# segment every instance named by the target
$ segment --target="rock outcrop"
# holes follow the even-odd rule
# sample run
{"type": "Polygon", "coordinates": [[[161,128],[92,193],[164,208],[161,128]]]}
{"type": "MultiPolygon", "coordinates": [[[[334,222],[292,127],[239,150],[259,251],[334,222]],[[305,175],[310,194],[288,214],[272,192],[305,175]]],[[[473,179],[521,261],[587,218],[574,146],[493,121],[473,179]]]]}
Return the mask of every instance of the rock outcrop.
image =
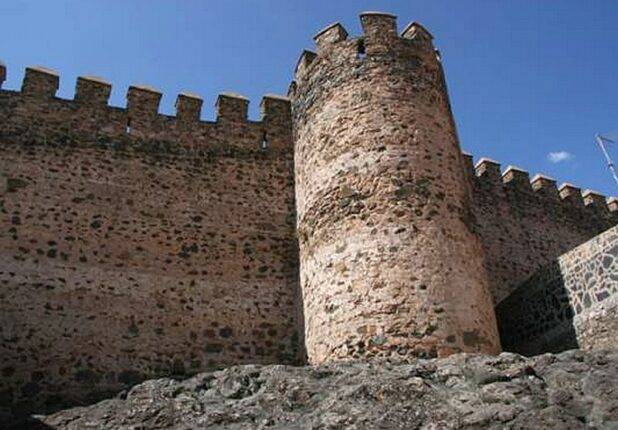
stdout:
{"type": "Polygon", "coordinates": [[[546,429],[599,429],[618,428],[618,350],[589,352],[573,350],[557,354],[546,354],[530,358],[505,352],[496,357],[479,355],[459,354],[443,359],[419,360],[406,363],[356,361],[308,367],[246,365],[197,375],[187,380],[160,379],[144,382],[115,398],[87,407],[74,408],[38,418],[41,428],[68,429],[328,429],[546,429]]]}

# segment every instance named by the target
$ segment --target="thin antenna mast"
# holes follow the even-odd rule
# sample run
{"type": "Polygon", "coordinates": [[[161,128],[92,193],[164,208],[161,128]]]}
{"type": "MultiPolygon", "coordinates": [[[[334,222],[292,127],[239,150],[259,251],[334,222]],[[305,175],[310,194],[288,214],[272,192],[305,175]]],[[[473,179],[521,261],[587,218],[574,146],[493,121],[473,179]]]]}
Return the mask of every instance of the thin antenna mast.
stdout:
{"type": "Polygon", "coordinates": [[[611,172],[614,179],[618,186],[618,176],[616,172],[615,166],[605,146],[605,143],[614,143],[616,142],[608,138],[604,137],[599,134],[596,134],[595,137],[597,143],[604,155],[607,162],[608,167],[611,172]]]}

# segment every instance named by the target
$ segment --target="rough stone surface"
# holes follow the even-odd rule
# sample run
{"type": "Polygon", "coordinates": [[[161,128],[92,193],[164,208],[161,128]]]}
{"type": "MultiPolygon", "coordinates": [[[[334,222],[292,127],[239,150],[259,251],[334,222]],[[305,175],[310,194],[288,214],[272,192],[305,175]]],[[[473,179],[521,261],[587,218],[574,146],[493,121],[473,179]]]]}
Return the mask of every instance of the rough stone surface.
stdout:
{"type": "Polygon", "coordinates": [[[165,379],[148,381],[115,398],[87,407],[67,410],[39,419],[53,429],[192,429],[197,428],[220,429],[539,429],[618,429],[618,351],[585,352],[574,350],[555,355],[549,354],[528,358],[507,352],[495,357],[458,354],[444,359],[422,360],[406,364],[352,362],[308,367],[266,366],[239,366],[212,373],[204,373],[184,381],[165,379]]]}
{"type": "Polygon", "coordinates": [[[618,347],[618,225],[560,257],[554,262],[538,271],[497,306],[496,310],[503,347],[509,351],[530,355],[550,351],[555,352],[570,348],[605,348],[618,347]]]}
{"type": "MultiPolygon", "coordinates": [[[[240,363],[292,363],[304,359],[297,234],[302,235],[307,286],[305,298],[311,314],[311,343],[331,357],[406,354],[410,348],[426,355],[476,348],[487,336],[459,325],[457,319],[482,327],[491,320],[492,307],[479,285],[484,283],[483,260],[496,303],[539,267],[617,223],[616,203],[609,212],[600,196],[589,193],[584,203],[578,189],[566,187],[558,195],[545,178],[531,189],[527,177],[501,176],[499,167],[472,169],[471,160],[460,155],[443,75],[428,32],[415,22],[398,38],[394,15],[372,13],[363,15],[364,36],[350,41],[341,25],[330,26],[317,36],[318,54],[305,52],[298,65],[299,76],[324,63],[323,76],[315,76],[315,88],[305,89],[302,106],[292,119],[289,100],[278,96],[263,97],[259,122],[247,119],[248,99],[230,92],[217,98],[215,121],[202,120],[202,99],[188,92],[178,95],[175,116],[158,113],[161,94],[149,86],[131,85],[126,108],[108,106],[112,86],[101,78],[79,77],[73,101],[56,97],[61,76],[42,67],[27,68],[21,90],[0,89],[0,404],[40,412],[66,404],[83,404],[146,378],[197,372],[240,363]],[[293,150],[292,125],[308,139],[324,146],[293,150]],[[322,332],[320,318],[348,326],[322,332]],[[300,230],[295,228],[297,205],[303,212],[300,230]],[[314,282],[320,278],[331,284],[323,290],[314,282]],[[332,134],[332,139],[315,135],[318,130],[332,134]]],[[[597,325],[586,328],[600,334],[607,315],[595,314],[597,325]]],[[[6,67],[0,63],[0,86],[6,78],[6,67]]]]}
{"type": "Polygon", "coordinates": [[[472,231],[473,223],[463,164],[440,63],[430,43],[398,37],[393,15],[362,14],[363,38],[322,43],[324,34],[317,37],[320,51],[307,68],[298,71],[291,95],[295,146],[295,172],[301,276],[308,360],[313,363],[348,357],[417,355],[430,358],[461,351],[497,353],[500,349],[481,243],[472,231]]]}

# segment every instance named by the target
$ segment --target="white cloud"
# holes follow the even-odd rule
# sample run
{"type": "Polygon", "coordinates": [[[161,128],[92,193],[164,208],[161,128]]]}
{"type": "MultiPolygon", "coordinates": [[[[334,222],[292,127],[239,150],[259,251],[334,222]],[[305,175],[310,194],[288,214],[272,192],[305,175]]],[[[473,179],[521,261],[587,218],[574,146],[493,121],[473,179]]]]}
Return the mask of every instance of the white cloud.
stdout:
{"type": "Polygon", "coordinates": [[[572,154],[566,151],[558,151],[556,152],[552,152],[548,153],[547,158],[551,163],[556,163],[565,162],[573,159],[574,157],[572,154]]]}

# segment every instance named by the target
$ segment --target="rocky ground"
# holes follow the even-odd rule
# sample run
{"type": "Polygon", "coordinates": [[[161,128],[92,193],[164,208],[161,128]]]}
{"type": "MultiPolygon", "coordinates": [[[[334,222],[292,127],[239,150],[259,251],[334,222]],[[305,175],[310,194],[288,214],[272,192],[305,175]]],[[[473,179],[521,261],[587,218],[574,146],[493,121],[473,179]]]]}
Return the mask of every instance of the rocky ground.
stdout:
{"type": "Polygon", "coordinates": [[[41,428],[68,429],[334,429],[568,429],[618,429],[618,351],[586,352],[575,350],[554,355],[548,354],[530,358],[508,353],[495,357],[460,354],[443,359],[421,360],[411,363],[367,362],[351,362],[312,367],[269,366],[240,366],[210,373],[203,373],[183,381],[168,379],[151,380],[136,386],[127,393],[91,406],[66,410],[39,419],[41,428]]]}

